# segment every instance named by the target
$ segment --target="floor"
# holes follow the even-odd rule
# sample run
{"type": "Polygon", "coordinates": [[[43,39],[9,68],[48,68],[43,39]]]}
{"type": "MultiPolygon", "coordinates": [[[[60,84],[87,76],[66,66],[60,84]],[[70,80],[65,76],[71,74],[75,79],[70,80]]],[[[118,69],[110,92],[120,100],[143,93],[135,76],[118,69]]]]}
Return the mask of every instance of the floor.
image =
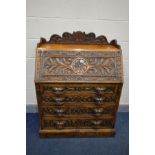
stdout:
{"type": "Polygon", "coordinates": [[[37,113],[27,113],[27,117],[26,119],[27,125],[26,129],[27,138],[26,147],[27,155],[128,155],[129,153],[129,114],[126,112],[121,112],[117,114],[116,129],[116,134],[114,138],[62,138],[56,139],[58,138],[52,139],[40,139],[38,135],[39,128],[38,115],[37,113]]]}

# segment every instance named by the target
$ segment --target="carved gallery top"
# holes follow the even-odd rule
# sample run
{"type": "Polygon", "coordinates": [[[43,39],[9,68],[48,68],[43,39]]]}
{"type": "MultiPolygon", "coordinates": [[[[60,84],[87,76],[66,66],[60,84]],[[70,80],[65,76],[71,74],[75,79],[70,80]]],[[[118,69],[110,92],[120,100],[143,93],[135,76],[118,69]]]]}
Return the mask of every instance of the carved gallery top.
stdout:
{"type": "Polygon", "coordinates": [[[67,33],[68,32],[63,33],[62,37],[58,35],[52,35],[49,41],[41,37],[40,43],[38,43],[36,55],[36,73],[35,78],[36,82],[88,82],[112,82],[110,83],[117,82],[123,82],[122,73],[121,47],[118,45],[116,40],[112,40],[109,44],[106,37],[102,36],[96,37],[94,33],[85,34],[84,32],[79,32],[67,33]]]}

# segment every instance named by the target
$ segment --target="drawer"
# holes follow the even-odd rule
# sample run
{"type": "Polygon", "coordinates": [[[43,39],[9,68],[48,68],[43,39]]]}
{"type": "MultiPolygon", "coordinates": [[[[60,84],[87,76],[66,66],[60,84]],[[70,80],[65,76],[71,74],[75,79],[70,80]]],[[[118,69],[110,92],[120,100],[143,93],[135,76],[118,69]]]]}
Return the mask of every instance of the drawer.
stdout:
{"type": "Polygon", "coordinates": [[[96,95],[92,96],[89,95],[85,96],[81,95],[67,96],[56,96],[58,97],[47,95],[43,95],[41,98],[41,103],[39,104],[46,105],[57,105],[72,104],[76,105],[83,104],[87,104],[102,105],[106,103],[108,103],[115,102],[116,96],[115,94],[110,94],[112,95],[104,96],[106,95],[98,96],[94,96],[96,95]]]}
{"type": "Polygon", "coordinates": [[[58,130],[65,129],[81,129],[85,128],[89,129],[90,127],[90,129],[113,128],[114,126],[114,117],[112,116],[107,116],[109,117],[104,117],[97,119],[93,118],[95,119],[89,118],[75,118],[77,117],[67,118],[68,117],[64,118],[50,117],[42,117],[41,122],[41,129],[60,129],[58,130]]]}
{"type": "Polygon", "coordinates": [[[40,88],[42,92],[42,94],[60,95],[64,95],[68,96],[77,94],[81,95],[82,93],[82,95],[95,94],[99,95],[104,94],[111,94],[116,93],[117,85],[115,84],[66,84],[68,85],[64,84],[42,84],[41,83],[40,88]]]}
{"type": "Polygon", "coordinates": [[[80,115],[86,116],[90,116],[99,117],[105,115],[111,115],[115,114],[115,110],[116,108],[115,104],[106,104],[108,105],[100,106],[87,106],[89,105],[85,106],[40,106],[39,110],[42,117],[43,116],[49,116],[47,115],[51,116],[52,115],[60,117],[69,116],[73,116],[73,115],[78,117],[79,115],[82,116],[80,115]]]}

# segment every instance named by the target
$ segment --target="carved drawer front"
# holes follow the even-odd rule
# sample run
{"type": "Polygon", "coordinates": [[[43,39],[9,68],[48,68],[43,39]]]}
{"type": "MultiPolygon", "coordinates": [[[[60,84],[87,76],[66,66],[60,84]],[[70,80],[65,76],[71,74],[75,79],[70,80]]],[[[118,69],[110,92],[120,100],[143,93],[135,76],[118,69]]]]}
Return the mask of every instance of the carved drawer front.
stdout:
{"type": "Polygon", "coordinates": [[[89,85],[77,84],[73,84],[63,85],[59,84],[61,85],[44,84],[39,86],[41,87],[40,88],[42,92],[42,94],[46,94],[61,95],[67,95],[65,96],[78,94],[82,95],[80,94],[87,94],[94,95],[92,94],[98,95],[107,94],[111,94],[115,93],[117,89],[117,85],[113,85],[103,84],[105,85],[100,84],[96,85],[92,85],[88,84],[89,85]]]}
{"type": "Polygon", "coordinates": [[[90,116],[99,117],[105,115],[113,115],[115,112],[115,104],[110,104],[112,105],[100,106],[41,106],[40,109],[40,114],[43,116],[53,116],[53,115],[58,117],[71,116],[73,115],[78,117],[79,115],[81,116],[85,116],[89,117],[90,116]]]}
{"type": "Polygon", "coordinates": [[[92,128],[96,129],[101,128],[113,128],[114,126],[114,118],[111,116],[103,118],[101,118],[95,119],[97,118],[91,119],[93,118],[81,118],[83,117],[75,118],[65,118],[49,117],[42,117],[41,125],[42,129],[72,129],[72,128],[77,129],[87,128],[87,129],[91,128],[92,130],[92,128]]]}
{"type": "Polygon", "coordinates": [[[115,101],[115,95],[105,96],[86,96],[84,97],[79,95],[71,96],[54,97],[49,95],[45,96],[42,96],[42,100],[41,104],[44,105],[57,105],[72,104],[76,105],[81,104],[89,104],[100,105],[104,105],[106,103],[114,103],[115,101]]]}

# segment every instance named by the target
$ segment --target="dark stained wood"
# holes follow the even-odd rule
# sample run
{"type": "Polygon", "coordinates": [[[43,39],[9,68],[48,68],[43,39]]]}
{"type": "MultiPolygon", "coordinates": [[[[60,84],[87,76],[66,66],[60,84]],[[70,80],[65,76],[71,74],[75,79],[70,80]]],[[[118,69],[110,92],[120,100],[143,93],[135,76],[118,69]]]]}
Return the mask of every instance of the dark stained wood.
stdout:
{"type": "Polygon", "coordinates": [[[69,33],[65,32],[62,36],[56,35],[52,35],[49,41],[47,41],[43,37],[37,47],[36,54],[35,82],[40,122],[40,130],[39,134],[41,138],[60,137],[92,137],[115,136],[115,128],[116,114],[118,109],[121,92],[123,84],[122,54],[120,46],[117,43],[117,41],[113,40],[109,43],[105,36],[96,37],[94,33],[85,34],[84,32],[77,32],[69,33]]]}

